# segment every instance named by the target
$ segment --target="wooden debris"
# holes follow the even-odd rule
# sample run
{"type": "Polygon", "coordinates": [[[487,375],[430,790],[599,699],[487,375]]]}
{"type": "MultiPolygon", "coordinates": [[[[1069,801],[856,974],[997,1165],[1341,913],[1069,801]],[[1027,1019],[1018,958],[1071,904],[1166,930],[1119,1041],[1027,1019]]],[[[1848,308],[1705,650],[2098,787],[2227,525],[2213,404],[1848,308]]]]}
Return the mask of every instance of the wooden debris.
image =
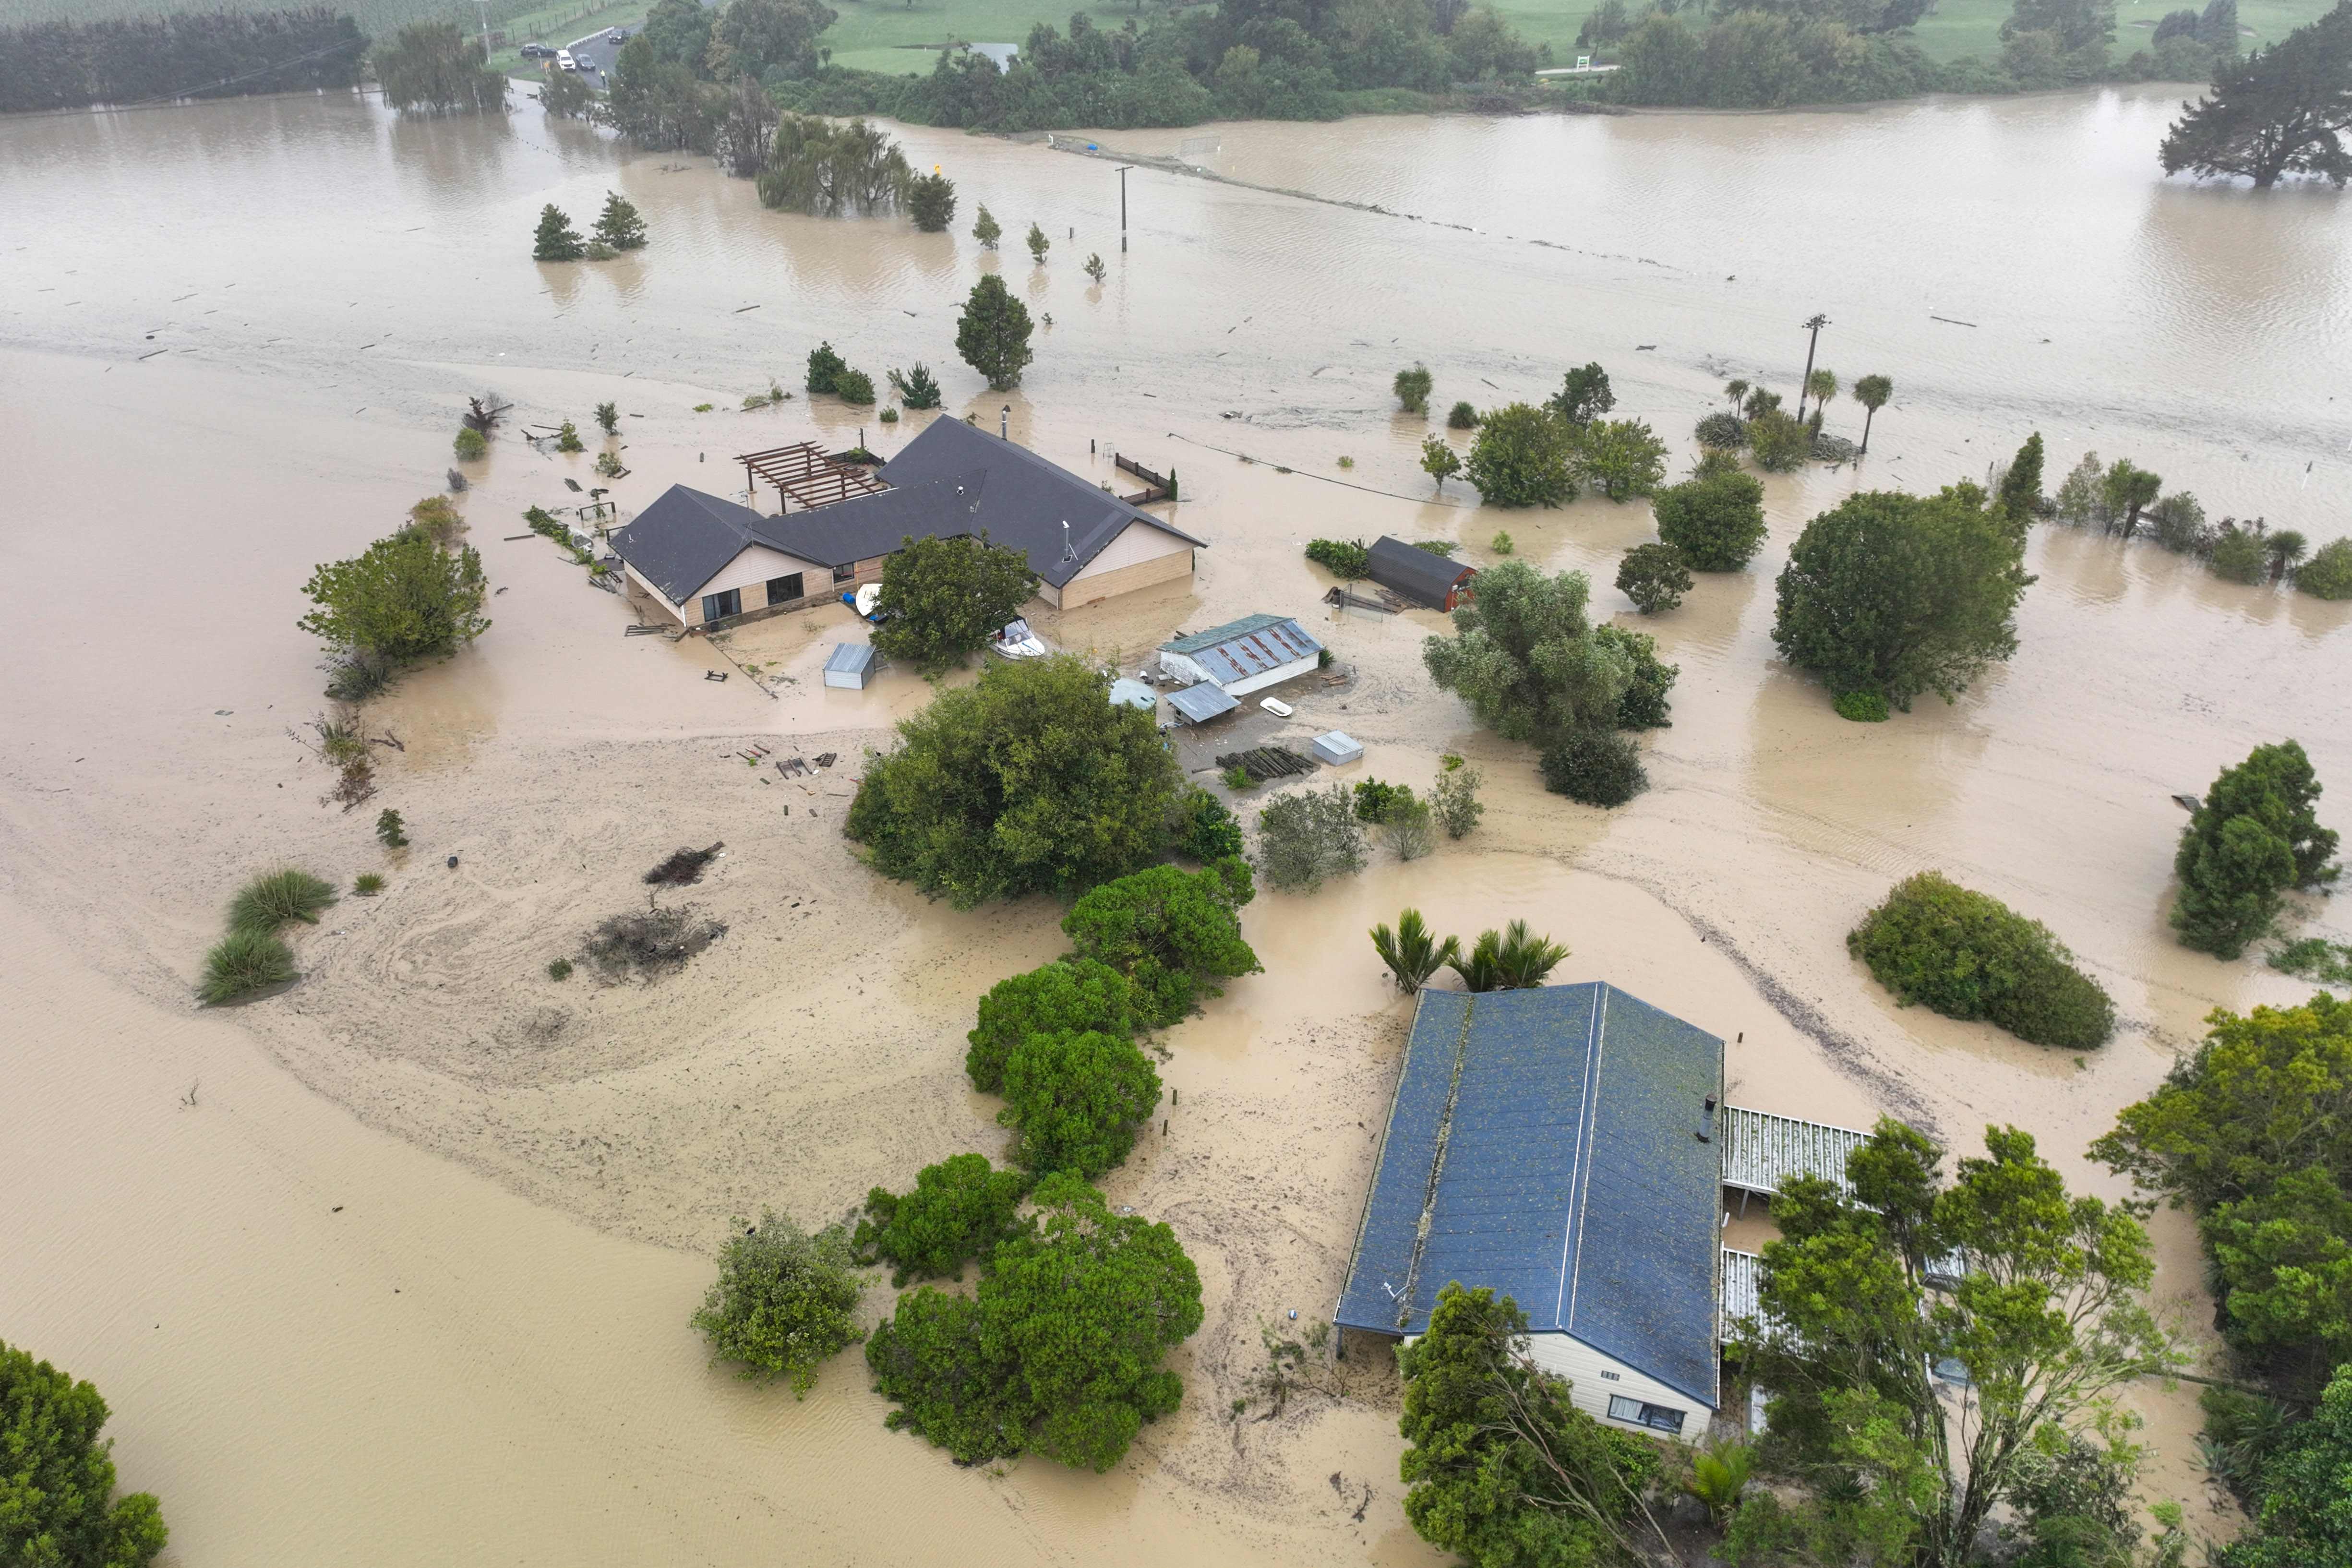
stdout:
{"type": "Polygon", "coordinates": [[[1382,613],[1396,613],[1401,605],[1384,602],[1381,600],[1368,597],[1335,586],[1325,593],[1323,601],[1336,606],[1358,608],[1382,613]]]}
{"type": "Polygon", "coordinates": [[[729,672],[706,671],[703,678],[707,681],[726,682],[729,678],[729,672]]]}
{"type": "Polygon", "coordinates": [[[1318,766],[1315,759],[1286,747],[1269,747],[1220,756],[1214,759],[1221,769],[1242,768],[1255,783],[1276,778],[1307,775],[1318,766]]]}
{"type": "Polygon", "coordinates": [[[828,752],[819,755],[815,759],[816,766],[821,768],[830,768],[837,759],[837,753],[828,752]]]}

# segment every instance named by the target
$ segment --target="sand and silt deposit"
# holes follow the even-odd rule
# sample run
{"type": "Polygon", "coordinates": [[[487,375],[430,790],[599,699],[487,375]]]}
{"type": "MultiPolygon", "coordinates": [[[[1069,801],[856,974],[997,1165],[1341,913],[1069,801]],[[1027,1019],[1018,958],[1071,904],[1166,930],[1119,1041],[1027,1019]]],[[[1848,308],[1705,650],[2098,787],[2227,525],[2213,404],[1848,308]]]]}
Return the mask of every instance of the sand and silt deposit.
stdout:
{"type": "MultiPolygon", "coordinates": [[[[747,186],[538,119],[411,126],[345,100],[270,99],[0,130],[0,396],[16,455],[1,548],[16,593],[0,695],[0,1329],[104,1388],[125,1478],[163,1496],[179,1563],[1425,1563],[1398,1506],[1393,1380],[1369,1367],[1262,1425],[1223,1418],[1258,1364],[1260,1320],[1327,1313],[1338,1288],[1406,1019],[1361,938],[1406,903],[1456,931],[1524,915],[1574,947],[1565,978],[1605,977],[1727,1037],[1738,1103],[1855,1124],[1890,1110],[1957,1142],[2014,1121],[2088,1186],[2117,1190],[2079,1151],[2162,1073],[2209,1008],[2294,998],[2293,982],[2178,949],[2164,925],[2177,791],[2285,734],[2350,789],[2347,607],[2221,583],[2162,552],[2041,530],[2016,659],[1964,698],[1864,730],[1770,659],[1771,580],[1803,520],[1852,487],[1970,478],[2038,426],[2059,475],[2087,448],[2132,457],[2225,511],[2329,538],[2352,527],[2352,220],[2335,200],[2160,188],[2148,176],[2168,99],[2109,94],[1809,116],[1226,127],[1214,163],[1235,179],[1314,191],[1326,204],[1161,174],[1135,176],[1133,249],[1119,256],[1108,171],[1046,148],[905,132],[1011,227],[1034,215],[1059,242],[1047,269],[891,222],[825,224],[762,213],[747,186]],[[438,481],[463,394],[493,385],[536,420],[622,403],[633,508],[675,480],[727,490],[734,452],[807,435],[904,441],[838,405],[727,413],[827,337],[859,368],[942,364],[950,404],[1103,478],[1114,446],[1181,472],[1183,526],[1211,540],[1194,586],[1042,619],[1048,637],[1128,661],[1173,632],[1264,609],[1324,617],[1309,536],[1514,537],[1521,556],[1602,579],[1651,527],[1640,504],[1506,515],[1433,499],[1384,389],[1399,362],[1428,360],[1444,402],[1537,395],[1597,357],[1631,412],[1679,439],[1727,375],[1792,382],[1811,311],[1832,315],[1825,362],[1896,380],[1867,468],[1769,480],[1766,553],[1649,626],[1680,672],[1673,727],[1643,739],[1654,789],[1607,817],[1540,793],[1526,757],[1475,731],[1418,664],[1434,615],[1313,621],[1355,678],[1297,696],[1297,735],[1340,725],[1368,743],[1365,773],[1419,783],[1451,749],[1487,769],[1489,815],[1473,839],[1297,899],[1261,894],[1244,925],[1266,967],[1169,1036],[1170,1120],[1108,1183],[1113,1200],[1173,1223],[1203,1271],[1209,1322],[1178,1357],[1189,1395],[1111,1475],[963,1471],[881,1421],[853,1356],[803,1405],[709,1370],[686,1323],[726,1218],[772,1203],[814,1221],[1000,1132],[960,1071],[974,998],[1059,949],[1046,904],[956,915],[865,873],[837,833],[858,755],[928,691],[904,674],[854,693],[817,685],[836,612],[761,623],[725,646],[622,636],[628,612],[513,519],[587,466],[501,442],[462,502],[497,589],[489,633],[370,710],[404,742],[382,776],[416,844],[390,863],[285,732],[320,708],[314,649],[291,625],[312,563],[352,552],[438,481]],[[1843,954],[1843,933],[1896,876],[1936,866],[2051,923],[2116,995],[2126,1029],[2083,1062],[1892,1004],[1843,954]],[[237,878],[278,857],[392,880],[300,938],[301,986],[233,1015],[195,1014],[187,984],[237,878]],[[646,989],[542,977],[671,848],[727,842],[696,899],[730,929],[686,975],[646,989]],[[1022,392],[992,398],[951,358],[952,302],[987,266],[1055,318],[1022,392]],[[612,187],[646,210],[656,245],[604,267],[535,267],[520,243],[542,201],[587,211],[612,187]],[[749,742],[850,759],[802,787],[736,759],[749,742]]],[[[2187,1396],[2149,1393],[2156,1491],[2204,1505],[2187,1396]]],[[[2188,1226],[2159,1216],[2159,1295],[2192,1331],[2205,1320],[2188,1226]]]]}

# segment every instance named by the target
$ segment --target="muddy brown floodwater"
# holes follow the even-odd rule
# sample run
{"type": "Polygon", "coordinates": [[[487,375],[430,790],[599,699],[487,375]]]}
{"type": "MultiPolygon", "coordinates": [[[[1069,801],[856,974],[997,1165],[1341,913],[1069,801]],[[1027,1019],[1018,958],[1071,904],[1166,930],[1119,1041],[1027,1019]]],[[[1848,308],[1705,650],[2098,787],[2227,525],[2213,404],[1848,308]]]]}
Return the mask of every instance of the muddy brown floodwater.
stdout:
{"type": "MultiPolygon", "coordinates": [[[[2328,193],[2201,191],[2152,178],[2171,94],[2153,90],[1795,115],[1356,121],[1102,135],[1102,152],[1185,155],[1232,183],[1139,171],[1123,255],[1111,168],[1070,152],[909,129],[909,154],[960,182],[956,233],[767,214],[745,183],[520,110],[507,120],[404,123],[358,99],[300,97],[0,124],[0,397],[12,454],[0,558],[15,583],[0,692],[0,1330],[104,1389],[125,1481],[162,1494],[178,1563],[1430,1563],[1401,1514],[1392,1364],[1332,1368],[1277,1421],[1227,1420],[1260,1361],[1259,1325],[1326,1315],[1339,1288],[1405,1022],[1362,937],[1408,903],[1462,932],[1523,915],[1574,947],[1563,978],[1606,977],[1727,1036],[1740,1103],[1844,1122],[1896,1113],[1963,1146],[1990,1121],[2026,1126],[2074,1181],[2119,1192],[2082,1150],[2195,1039],[2205,1010],[2300,995],[2283,977],[2184,952],[2165,930],[2175,792],[2290,733],[2347,789],[2348,607],[2223,583],[2159,551],[2038,529],[2017,657],[1956,704],[1852,727],[1771,656],[1771,580],[1804,518],[1855,487],[1969,479],[2039,427],[2054,481],[2087,448],[2131,457],[2226,512],[2328,538],[2352,529],[2352,207],[2328,193]],[[761,623],[715,645],[623,637],[629,615],[515,520],[590,469],[501,438],[462,502],[497,590],[490,632],[369,709],[415,849],[388,859],[286,732],[320,708],[315,649],[292,625],[310,565],[352,552],[439,482],[463,394],[493,386],[534,422],[620,402],[631,512],[676,480],[731,490],[733,453],[818,433],[891,449],[914,431],[822,399],[734,413],[824,338],[869,373],[928,360],[964,412],[1107,481],[1113,449],[1180,470],[1184,526],[1211,540],[1194,585],[1041,619],[1054,641],[1129,664],[1171,632],[1265,608],[1311,616],[1353,679],[1296,695],[1295,737],[1340,725],[1368,743],[1364,772],[1418,783],[1450,749],[1486,769],[1489,815],[1471,839],[1300,897],[1261,894],[1245,924],[1267,967],[1166,1037],[1174,1103],[1109,1190],[1176,1228],[1203,1271],[1208,1324],[1178,1355],[1188,1399],[1105,1478],[1035,1462],[969,1472],[887,1431],[853,1354],[803,1404],[708,1369],[687,1324],[728,1219],[771,1204],[819,1222],[950,1153],[1003,1142],[959,1067],[974,998],[1059,947],[1045,903],[959,915],[866,874],[837,835],[862,750],[929,693],[905,674],[846,694],[815,681],[841,612],[761,623]],[[1504,514],[1430,494],[1388,378],[1425,360],[1444,403],[1538,396],[1588,358],[1677,446],[1727,375],[1791,391],[1812,311],[1830,368],[1895,378],[1866,466],[1769,479],[1766,551],[1646,627],[1679,668],[1674,727],[1645,738],[1651,791],[1605,816],[1541,793],[1526,755],[1475,731],[1419,669],[1431,614],[1327,619],[1306,538],[1397,532],[1594,573],[1599,612],[1628,618],[1612,563],[1652,528],[1642,504],[1504,514]],[[1932,865],[2049,922],[2116,996],[2124,1030],[2080,1060],[1893,1005],[1843,954],[1843,934],[1894,878],[1932,865]],[[300,984],[249,1008],[198,1014],[188,987],[236,883],[278,860],[391,880],[299,936],[300,984]],[[729,845],[694,895],[730,932],[683,976],[647,988],[543,976],[671,847],[729,845]],[[1052,318],[1023,391],[992,396],[952,357],[953,301],[988,269],[1052,318]],[[646,211],[653,246],[605,266],[536,267],[525,241],[542,202],[585,218],[611,188],[646,211]],[[1055,236],[1045,268],[965,236],[975,203],[1055,236]],[[743,766],[751,739],[848,759],[805,787],[743,766]]],[[[2193,1400],[2138,1389],[2158,1455],[2146,1489],[2226,1534],[2191,1445],[2193,1400]]],[[[2191,1231],[2159,1215],[2160,1300],[2208,1351],[2191,1231]]]]}

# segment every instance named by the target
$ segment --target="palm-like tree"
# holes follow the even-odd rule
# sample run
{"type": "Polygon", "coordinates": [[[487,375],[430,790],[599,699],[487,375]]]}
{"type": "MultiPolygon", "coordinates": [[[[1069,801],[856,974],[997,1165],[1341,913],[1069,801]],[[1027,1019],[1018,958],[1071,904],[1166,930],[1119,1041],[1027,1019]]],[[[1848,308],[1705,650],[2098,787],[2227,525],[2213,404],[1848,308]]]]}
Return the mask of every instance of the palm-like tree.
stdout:
{"type": "Polygon", "coordinates": [[[1890,400],[1893,388],[1892,379],[1884,375],[1874,374],[1858,378],[1852,387],[1852,396],[1866,409],[1865,427],[1860,451],[1866,455],[1872,424],[1875,413],[1890,400]]]}
{"type": "Polygon", "coordinates": [[[1394,933],[1385,923],[1371,928],[1370,936],[1377,954],[1391,972],[1400,990],[1408,994],[1417,991],[1438,969],[1454,964],[1461,955],[1458,938],[1449,936],[1441,943],[1435,940],[1418,910],[1408,908],[1402,912],[1394,933]]]}
{"type": "Polygon", "coordinates": [[[1749,390],[1750,383],[1743,379],[1733,379],[1727,382],[1724,391],[1735,413],[1738,411],[1744,398],[1749,390]]]}
{"type": "Polygon", "coordinates": [[[1462,978],[1466,989],[1475,992],[1540,987],[1555,967],[1570,955],[1567,946],[1531,936],[1525,919],[1511,921],[1502,934],[1491,929],[1483,932],[1465,958],[1458,956],[1447,962],[1462,978]]]}
{"type": "Polygon", "coordinates": [[[2283,580],[2287,571],[2304,558],[2307,549],[2307,541],[2302,533],[2290,529],[2283,529],[2266,535],[2264,542],[2271,562],[2271,580],[2274,583],[2283,580]]]}
{"type": "MultiPolygon", "coordinates": [[[[1813,371],[1806,378],[1804,392],[1815,401],[1813,425],[1818,432],[1826,402],[1837,395],[1839,389],[1838,380],[1834,373],[1825,368],[1813,371]]],[[[1802,419],[1801,397],[1799,418],[1802,419]]]]}
{"type": "Polygon", "coordinates": [[[2121,514],[2123,537],[2128,541],[2134,535],[2143,508],[2156,500],[2162,486],[2160,476],[2131,463],[2128,459],[2118,459],[2110,468],[2103,482],[2105,501],[2111,514],[2121,514]]]}
{"type": "Polygon", "coordinates": [[[1742,405],[1745,416],[1751,420],[1769,411],[1778,409],[1781,402],[1780,394],[1759,387],[1753,387],[1748,390],[1742,405]]]}

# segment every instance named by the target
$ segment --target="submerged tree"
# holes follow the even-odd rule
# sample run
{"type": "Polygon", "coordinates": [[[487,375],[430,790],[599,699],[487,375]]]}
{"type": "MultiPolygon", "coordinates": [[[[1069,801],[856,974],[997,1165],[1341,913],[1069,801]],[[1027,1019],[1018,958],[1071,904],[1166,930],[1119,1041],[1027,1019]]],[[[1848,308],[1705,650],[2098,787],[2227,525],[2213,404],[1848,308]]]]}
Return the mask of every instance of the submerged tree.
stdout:
{"type": "Polygon", "coordinates": [[[908,211],[919,231],[930,233],[943,233],[952,220],[956,205],[955,188],[952,182],[936,169],[931,173],[916,177],[908,183],[906,200],[908,211]]]}
{"type": "Polygon", "coordinates": [[[2175,859],[2181,887],[2169,918],[2184,946],[2233,959],[2272,926],[2286,888],[2315,888],[2336,879],[2336,832],[2318,826],[2315,805],[2322,791],[2307,755],[2296,741],[2256,747],[2244,762],[2224,770],[2209,789],[2183,832],[2175,859]]]}
{"type": "Polygon", "coordinates": [[[797,1399],[814,1385],[820,1364],[862,1336],[856,1324],[856,1309],[864,1283],[856,1277],[847,1235],[838,1224],[812,1236],[788,1216],[768,1212],[756,1227],[740,1220],[719,1255],[719,1274],[691,1322],[710,1342],[713,1361],[738,1363],[746,1379],[787,1377],[797,1399]]]}
{"type": "Polygon", "coordinates": [[[1051,245],[1050,240],[1039,225],[1034,219],[1026,237],[1026,244],[1036,265],[1043,266],[1051,245]]]}
{"type": "Polygon", "coordinates": [[[535,231],[533,255],[535,260],[544,262],[561,262],[579,259],[585,254],[586,245],[563,211],[552,204],[544,205],[535,231]]]}
{"type": "Polygon", "coordinates": [[[646,228],[639,211],[626,199],[608,191],[606,202],[594,225],[595,238],[617,251],[642,248],[647,242],[646,228]]]}
{"type": "Polygon", "coordinates": [[[1608,374],[1598,362],[1591,362],[1566,372],[1561,391],[1548,401],[1547,406],[1571,426],[1581,428],[1612,409],[1616,402],[1608,374]]]}
{"type": "Polygon", "coordinates": [[[1420,465],[1423,471],[1431,475],[1435,482],[1438,492],[1442,493],[1444,481],[1461,471],[1462,463],[1459,455],[1443,437],[1433,434],[1423,438],[1420,465]]]}
{"type": "Polygon", "coordinates": [[[1465,466],[1466,476],[1487,503],[1508,507],[1563,505],[1576,498],[1577,487],[1570,467],[1576,447],[1574,429],[1552,409],[1522,403],[1510,404],[1483,416],[1465,466]]]}
{"type": "Polygon", "coordinates": [[[376,45],[371,60],[387,107],[404,112],[483,112],[504,110],[508,83],[504,73],[488,68],[483,42],[462,33],[455,22],[420,22],[403,26],[391,41],[376,45]]]}
{"type": "Polygon", "coordinates": [[[2342,187],[2352,178],[2352,149],[2345,144],[2352,127],[2352,5],[2340,2],[2323,17],[2243,59],[2224,62],[2209,92],[2169,128],[2159,152],[2165,172],[2250,178],[2257,189],[2271,189],[2285,174],[2311,174],[2342,187]]]}
{"type": "Polygon", "coordinates": [[[1879,374],[1859,377],[1853,385],[1852,394],[1866,410],[1865,425],[1860,450],[1866,455],[1875,413],[1891,399],[1893,385],[1891,378],[1879,374]]]}
{"type": "Polygon", "coordinates": [[[1507,738],[1545,746],[1577,728],[1614,727],[1621,700],[1634,676],[1627,652],[1596,636],[1589,616],[1590,580],[1574,571],[1548,578],[1531,565],[1513,559],[1490,567],[1479,575],[1477,598],[1453,612],[1453,636],[1429,636],[1423,643],[1424,661],[1436,685],[1461,696],[1479,721],[1507,738]]]}
{"type": "Polygon", "coordinates": [[[1676,609],[1694,581],[1682,552],[1671,544],[1644,544],[1628,550],[1622,559],[1615,583],[1644,615],[1676,609]]]}
{"type": "Polygon", "coordinates": [[[979,206],[972,235],[985,249],[997,250],[1002,234],[1002,227],[983,203],[979,206]]]}
{"type": "Polygon", "coordinates": [[[887,379],[906,408],[912,410],[934,409],[940,406],[941,393],[937,381],[925,364],[919,361],[906,372],[893,368],[887,373],[887,379]]]}
{"type": "Polygon", "coordinates": [[[96,1387],[0,1341],[0,1562],[26,1568],[142,1568],[162,1552],[169,1536],[154,1495],[143,1492],[115,1497],[116,1468],[110,1455],[111,1440],[100,1438],[110,1411],[96,1387]]]}
{"type": "Polygon", "coordinates": [[[1239,857],[1229,857],[1192,873],[1170,864],[1150,867],[1096,887],[1078,899],[1061,925],[1073,945],[1073,958],[1100,963],[1126,976],[1139,1022],[1160,1027],[1172,1026],[1190,1014],[1202,998],[1223,994],[1217,980],[1261,971],[1257,956],[1240,933],[1238,910],[1255,896],[1249,868],[1239,857]]]}
{"type": "Polygon", "coordinates": [[[756,180],[761,200],[768,206],[826,216],[886,211],[905,199],[913,178],[902,150],[882,131],[857,118],[842,125],[818,117],[787,114],[779,120],[767,168],[756,180]]]}
{"type": "Polygon", "coordinates": [[[333,648],[397,664],[451,650],[486,631],[490,622],[480,614],[487,594],[478,551],[469,545],[447,549],[423,529],[409,527],[373,543],[361,556],[317,567],[302,591],[318,606],[298,623],[333,648]]]}
{"type": "Polygon", "coordinates": [[[911,664],[927,675],[940,674],[983,648],[991,637],[1015,617],[1039,583],[1023,551],[991,545],[984,530],[980,534],[906,538],[885,560],[871,643],[887,658],[911,664]]]}
{"type": "Polygon", "coordinates": [[[2000,477],[1995,506],[2021,538],[2033,518],[2041,515],[2045,504],[2042,491],[2044,465],[2044,443],[2038,430],[2022,444],[2000,477]]]}
{"type": "Polygon", "coordinates": [[[1005,391],[1018,385],[1024,370],[1034,357],[1029,344],[1033,323],[1024,305],[1012,295],[999,276],[988,273],[976,282],[961,312],[956,346],[965,362],[986,378],[992,390],[1005,391]]]}

